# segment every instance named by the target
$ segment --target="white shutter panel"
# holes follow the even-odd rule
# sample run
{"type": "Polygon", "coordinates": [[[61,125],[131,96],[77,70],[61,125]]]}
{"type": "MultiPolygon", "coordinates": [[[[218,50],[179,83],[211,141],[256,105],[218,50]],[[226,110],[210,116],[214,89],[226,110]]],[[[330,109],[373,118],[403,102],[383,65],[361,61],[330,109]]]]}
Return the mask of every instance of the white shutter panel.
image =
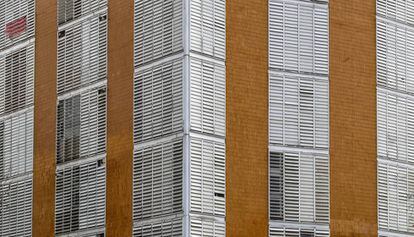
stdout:
{"type": "Polygon", "coordinates": [[[191,49],[198,52],[222,59],[225,59],[225,47],[226,43],[225,28],[226,28],[225,21],[225,0],[190,0],[190,33],[191,49]]]}
{"type": "Polygon", "coordinates": [[[377,75],[378,85],[407,92],[414,92],[414,32],[411,28],[402,26],[387,20],[377,20],[377,50],[378,54],[377,61],[377,75]]]}
{"type": "Polygon", "coordinates": [[[191,162],[190,169],[191,176],[190,177],[190,190],[191,210],[192,212],[224,216],[225,214],[225,147],[224,143],[209,141],[205,139],[191,138],[190,149],[190,158],[191,162]]]}
{"type": "Polygon", "coordinates": [[[0,114],[6,114],[18,111],[33,104],[34,98],[34,44],[29,44],[29,45],[6,54],[0,57],[0,114]]]}
{"type": "Polygon", "coordinates": [[[223,222],[218,222],[213,220],[197,218],[190,218],[190,236],[205,237],[224,237],[225,235],[225,223],[223,222]]]}
{"type": "Polygon", "coordinates": [[[32,214],[32,182],[31,178],[9,183],[4,183],[0,186],[1,190],[0,197],[1,198],[0,203],[1,210],[0,211],[0,236],[17,237],[28,237],[32,236],[31,234],[32,224],[31,226],[32,214]]]}
{"type": "Polygon", "coordinates": [[[107,0],[58,0],[58,24],[62,24],[89,14],[95,12],[101,8],[105,7],[107,3],[107,0]]]}
{"type": "Polygon", "coordinates": [[[328,75],[328,8],[326,4],[307,3],[299,1],[270,0],[269,5],[269,36],[271,40],[269,42],[269,67],[273,69],[298,72],[314,73],[328,75]]]}
{"type": "Polygon", "coordinates": [[[105,153],[106,151],[106,87],[101,87],[86,91],[81,94],[80,105],[81,105],[80,112],[80,154],[81,158],[85,157],[89,157],[105,153]]]}
{"type": "Polygon", "coordinates": [[[135,27],[134,31],[135,38],[134,43],[135,47],[135,67],[143,64],[182,50],[183,27],[182,26],[183,22],[182,18],[183,4],[182,0],[168,0],[164,1],[142,0],[135,0],[135,27]]]}
{"type": "Polygon", "coordinates": [[[182,86],[183,70],[182,60],[171,61],[139,72],[135,75],[134,84],[134,137],[135,143],[173,134],[182,131],[183,121],[183,102],[182,98],[183,90],[182,86]]]}
{"type": "Polygon", "coordinates": [[[134,227],[133,234],[134,237],[151,237],[155,236],[170,237],[181,237],[183,232],[183,226],[182,219],[180,218],[177,218],[173,219],[167,219],[140,225],[134,227]]]}
{"type": "Polygon", "coordinates": [[[105,167],[102,159],[84,164],[65,168],[57,171],[56,190],[56,217],[55,230],[56,234],[68,233],[79,230],[96,227],[102,227],[105,223],[105,167]]]}
{"type": "Polygon", "coordinates": [[[202,133],[206,133],[214,135],[225,136],[225,115],[226,93],[225,68],[224,66],[209,62],[205,60],[201,60],[193,58],[190,64],[190,117],[191,129],[202,133]]]}
{"type": "Polygon", "coordinates": [[[105,153],[106,151],[106,91],[105,87],[100,87],[85,91],[78,95],[59,101],[57,121],[58,125],[57,132],[57,162],[58,164],[69,161],[93,156],[105,153]]]}
{"type": "Polygon", "coordinates": [[[183,154],[183,142],[181,139],[148,147],[141,148],[134,153],[134,185],[133,190],[134,208],[134,220],[142,220],[179,213],[183,211],[182,204],[183,154]]]}
{"type": "Polygon", "coordinates": [[[409,95],[398,94],[380,89],[377,94],[378,114],[378,118],[377,122],[378,126],[378,155],[383,158],[400,161],[414,163],[414,143],[414,97],[408,96],[409,95]]]}
{"type": "Polygon", "coordinates": [[[105,80],[107,75],[107,17],[105,13],[95,16],[93,16],[81,22],[59,31],[58,42],[58,94],[61,94],[101,80],[105,80]]]}
{"type": "Polygon", "coordinates": [[[413,220],[414,216],[413,210],[414,206],[414,171],[409,168],[399,164],[398,163],[392,164],[383,163],[383,161],[379,161],[378,168],[378,194],[379,216],[379,228],[387,231],[414,232],[413,220]]]}
{"type": "Polygon", "coordinates": [[[305,223],[314,223],[325,224],[329,223],[329,159],[327,155],[317,155],[302,153],[286,153],[270,152],[270,220],[280,220],[305,223]]]}
{"type": "Polygon", "coordinates": [[[79,203],[79,229],[85,229],[92,228],[100,226],[104,226],[105,222],[105,197],[106,193],[105,188],[105,165],[103,160],[98,160],[98,161],[80,165],[79,203]]]}
{"type": "Polygon", "coordinates": [[[80,95],[77,95],[70,98],[63,100],[59,101],[57,113],[57,164],[59,164],[73,160],[79,159],[80,145],[80,95]]]}
{"type": "Polygon", "coordinates": [[[269,156],[270,156],[269,164],[270,168],[269,177],[269,209],[270,215],[269,213],[270,220],[284,220],[284,154],[280,152],[271,152],[269,156]]]}
{"type": "Polygon", "coordinates": [[[284,226],[276,227],[272,227],[271,225],[269,232],[269,237],[329,237],[329,230],[325,229],[311,228],[302,228],[282,227],[284,226]]]}
{"type": "Polygon", "coordinates": [[[15,43],[29,38],[34,37],[35,17],[35,0],[9,0],[5,1],[0,1],[0,25],[2,29],[0,32],[0,49],[10,46],[15,43]],[[7,35],[5,30],[7,25],[19,20],[20,19],[25,19],[25,28],[23,32],[17,35],[9,36],[7,35]]]}
{"type": "Polygon", "coordinates": [[[409,24],[414,24],[414,2],[410,1],[402,0],[377,0],[377,15],[378,15],[403,22],[409,24]]]}
{"type": "Polygon", "coordinates": [[[273,74],[270,74],[269,122],[270,130],[270,144],[290,146],[299,146],[311,148],[328,148],[329,132],[329,87],[328,80],[305,77],[294,75],[273,74]]]}
{"type": "Polygon", "coordinates": [[[6,119],[0,122],[0,180],[11,178],[32,171],[33,159],[33,110],[29,110],[26,112],[20,113],[12,117],[6,119]]]}

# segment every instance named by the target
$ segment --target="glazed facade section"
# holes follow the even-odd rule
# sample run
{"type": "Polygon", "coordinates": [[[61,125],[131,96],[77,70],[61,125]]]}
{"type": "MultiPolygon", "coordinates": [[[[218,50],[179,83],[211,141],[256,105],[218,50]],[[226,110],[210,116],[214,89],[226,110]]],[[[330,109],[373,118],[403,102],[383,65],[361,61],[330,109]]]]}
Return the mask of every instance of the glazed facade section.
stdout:
{"type": "Polygon", "coordinates": [[[35,1],[18,1],[14,0],[0,3],[0,25],[3,29],[0,34],[0,236],[32,236],[32,225],[33,165],[33,131],[34,87],[34,66],[35,44],[34,33],[35,1]]]}
{"type": "Polygon", "coordinates": [[[58,1],[58,8],[57,89],[58,100],[57,107],[56,162],[57,166],[56,175],[55,206],[55,236],[104,236],[105,230],[106,170],[105,160],[106,152],[106,106],[107,94],[106,90],[107,72],[107,13],[106,1],[92,0],[82,1],[58,1]]]}
{"type": "Polygon", "coordinates": [[[135,67],[134,90],[134,145],[133,204],[134,236],[225,236],[225,83],[225,0],[169,0],[165,1],[135,0],[135,67]]]}
{"type": "Polygon", "coordinates": [[[398,236],[402,234],[406,236],[414,236],[414,197],[414,163],[413,159],[414,127],[413,115],[414,109],[413,103],[414,99],[414,24],[414,2],[399,0],[395,1],[377,0],[377,118],[378,140],[378,212],[379,236],[398,236]]]}
{"type": "Polygon", "coordinates": [[[269,236],[275,237],[290,236],[329,236],[329,80],[328,73],[329,69],[328,22],[328,1],[270,0],[269,5],[269,187],[269,236]]]}

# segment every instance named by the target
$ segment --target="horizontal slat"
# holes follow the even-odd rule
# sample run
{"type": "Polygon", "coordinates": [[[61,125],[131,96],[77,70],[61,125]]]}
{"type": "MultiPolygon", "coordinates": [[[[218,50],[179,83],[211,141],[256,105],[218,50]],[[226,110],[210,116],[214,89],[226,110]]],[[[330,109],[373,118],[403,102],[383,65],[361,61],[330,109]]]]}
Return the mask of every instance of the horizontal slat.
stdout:
{"type": "Polygon", "coordinates": [[[157,236],[168,237],[178,237],[183,236],[183,223],[182,218],[176,218],[172,219],[167,219],[151,223],[135,226],[133,232],[133,236],[136,237],[153,237],[157,236]]]}
{"type": "Polygon", "coordinates": [[[95,12],[101,8],[105,7],[107,3],[107,0],[58,0],[58,24],[62,24],[89,14],[95,12]]]}

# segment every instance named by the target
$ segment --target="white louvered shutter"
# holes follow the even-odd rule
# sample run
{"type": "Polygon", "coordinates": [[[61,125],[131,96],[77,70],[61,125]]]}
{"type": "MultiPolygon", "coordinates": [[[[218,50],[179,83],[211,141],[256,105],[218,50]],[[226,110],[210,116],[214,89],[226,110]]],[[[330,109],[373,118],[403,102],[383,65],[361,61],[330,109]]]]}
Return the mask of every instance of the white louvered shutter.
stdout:
{"type": "Polygon", "coordinates": [[[293,75],[286,75],[275,73],[270,74],[270,105],[269,109],[270,143],[273,144],[289,146],[301,146],[311,148],[328,148],[329,132],[329,87],[327,79],[319,79],[293,75]]]}
{"type": "Polygon", "coordinates": [[[270,170],[269,175],[269,208],[270,212],[269,214],[270,220],[284,220],[284,154],[279,152],[271,152],[270,155],[269,166],[270,170]]]}
{"type": "Polygon", "coordinates": [[[385,230],[391,231],[412,232],[414,231],[414,215],[413,211],[414,207],[414,171],[402,165],[396,164],[387,164],[379,161],[378,168],[378,187],[379,223],[379,228],[385,230]]]}
{"type": "Polygon", "coordinates": [[[57,148],[57,162],[61,163],[69,161],[93,156],[105,153],[106,149],[106,91],[105,87],[99,87],[81,93],[81,94],[59,101],[58,110],[57,148]]]}
{"type": "Polygon", "coordinates": [[[300,228],[280,227],[270,227],[269,236],[272,237],[329,237],[329,230],[306,228],[300,229],[300,228]]]}
{"type": "Polygon", "coordinates": [[[153,222],[136,226],[133,231],[133,236],[136,237],[147,237],[160,236],[165,237],[181,237],[183,232],[183,222],[181,218],[177,218],[173,219],[170,219],[153,222]]]}
{"type": "Polygon", "coordinates": [[[222,237],[226,236],[225,233],[225,223],[223,222],[218,222],[213,220],[196,218],[191,218],[190,223],[190,236],[205,237],[222,237]]]}
{"type": "Polygon", "coordinates": [[[205,139],[192,138],[190,144],[190,152],[191,162],[190,169],[191,173],[190,180],[190,198],[191,202],[190,206],[192,212],[209,214],[219,216],[225,216],[225,145],[224,143],[209,141],[205,139]]]}
{"type": "Polygon", "coordinates": [[[225,28],[226,28],[225,21],[225,13],[226,9],[225,4],[225,0],[190,0],[190,48],[195,51],[222,59],[225,59],[225,47],[226,43],[225,28]]]}
{"type": "Polygon", "coordinates": [[[134,155],[134,185],[133,189],[134,201],[134,220],[142,220],[180,213],[183,211],[182,203],[183,167],[183,141],[181,139],[163,143],[156,145],[142,148],[136,151],[134,155]]]}
{"type": "Polygon", "coordinates": [[[173,53],[181,51],[183,48],[183,28],[182,26],[183,22],[182,18],[183,4],[183,0],[168,0],[164,1],[142,0],[135,0],[135,27],[134,32],[135,38],[134,42],[135,54],[135,67],[173,53]]]}
{"type": "Polygon", "coordinates": [[[77,89],[81,87],[107,78],[107,17],[105,12],[101,14],[92,16],[85,20],[69,27],[59,31],[58,40],[58,94],[62,94],[69,91],[77,89]]]}
{"type": "Polygon", "coordinates": [[[56,220],[55,227],[56,234],[66,233],[89,228],[104,226],[105,222],[105,166],[102,159],[83,164],[65,168],[57,171],[56,190],[56,220]]]}
{"type": "Polygon", "coordinates": [[[302,153],[286,153],[270,152],[270,219],[295,222],[320,223],[329,223],[329,159],[327,155],[317,155],[302,153]]]}
{"type": "Polygon", "coordinates": [[[80,94],[75,96],[64,100],[59,101],[57,115],[57,121],[58,125],[57,128],[57,163],[59,164],[73,160],[80,159],[80,149],[80,94]]]}
{"type": "Polygon", "coordinates": [[[182,60],[175,60],[177,61],[167,62],[162,64],[136,73],[134,81],[134,138],[135,142],[140,142],[161,137],[182,131],[183,123],[183,106],[182,97],[183,85],[182,81],[183,75],[182,64],[182,60]]]}
{"type": "Polygon", "coordinates": [[[27,46],[8,53],[0,57],[0,114],[6,114],[14,112],[29,106],[33,104],[34,98],[34,44],[30,44],[27,46]]]}
{"type": "Polygon", "coordinates": [[[322,74],[328,74],[328,5],[298,1],[274,0],[269,0],[269,36],[271,40],[269,42],[269,68],[274,69],[288,71],[322,74]]]}
{"type": "Polygon", "coordinates": [[[414,163],[414,97],[395,93],[381,89],[379,89],[377,95],[378,117],[377,121],[378,127],[378,156],[392,160],[398,160],[404,162],[414,163]]]}
{"type": "Polygon", "coordinates": [[[100,87],[98,88],[89,90],[81,94],[81,103],[80,113],[81,117],[80,136],[80,157],[89,157],[105,153],[106,151],[106,87],[100,87]]]}
{"type": "Polygon", "coordinates": [[[33,161],[33,110],[29,110],[26,112],[20,113],[12,117],[6,119],[0,122],[0,180],[11,178],[15,176],[21,175],[32,171],[33,161]]]}
{"type": "Polygon", "coordinates": [[[34,36],[35,20],[35,0],[9,0],[5,1],[0,1],[0,25],[1,29],[0,34],[0,49],[6,47],[10,46],[15,43],[34,36]],[[11,29],[9,27],[21,29],[18,34],[13,34],[11,35],[7,34],[7,29],[11,29]],[[20,21],[22,23],[17,23],[20,21]]]}
{"type": "Polygon", "coordinates": [[[0,236],[17,237],[28,237],[32,236],[31,230],[32,228],[31,222],[32,218],[32,179],[30,178],[15,182],[3,183],[0,187],[1,187],[0,214],[0,236]]]}
{"type": "Polygon", "coordinates": [[[192,58],[190,65],[190,116],[191,130],[214,135],[225,136],[225,112],[226,98],[225,94],[226,92],[225,69],[224,65],[220,65],[203,60],[192,58]]]}
{"type": "Polygon", "coordinates": [[[410,1],[402,0],[377,0],[377,15],[378,15],[403,22],[407,24],[414,24],[414,2],[410,1]]]}
{"type": "Polygon", "coordinates": [[[410,27],[406,27],[400,24],[397,24],[387,20],[377,20],[377,77],[378,85],[381,86],[406,92],[414,93],[414,30],[410,27]]]}
{"type": "Polygon", "coordinates": [[[76,19],[94,12],[106,6],[107,2],[107,0],[58,0],[58,23],[61,24],[65,23],[72,20],[76,19]]]}

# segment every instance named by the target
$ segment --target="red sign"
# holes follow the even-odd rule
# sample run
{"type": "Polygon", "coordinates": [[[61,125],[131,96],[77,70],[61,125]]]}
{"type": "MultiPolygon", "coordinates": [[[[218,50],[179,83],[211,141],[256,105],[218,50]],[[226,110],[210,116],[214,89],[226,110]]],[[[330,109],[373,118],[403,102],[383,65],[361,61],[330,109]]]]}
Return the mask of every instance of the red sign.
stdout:
{"type": "Polygon", "coordinates": [[[26,30],[26,16],[24,16],[6,24],[6,28],[5,32],[6,34],[9,38],[13,38],[18,36],[26,30]]]}

